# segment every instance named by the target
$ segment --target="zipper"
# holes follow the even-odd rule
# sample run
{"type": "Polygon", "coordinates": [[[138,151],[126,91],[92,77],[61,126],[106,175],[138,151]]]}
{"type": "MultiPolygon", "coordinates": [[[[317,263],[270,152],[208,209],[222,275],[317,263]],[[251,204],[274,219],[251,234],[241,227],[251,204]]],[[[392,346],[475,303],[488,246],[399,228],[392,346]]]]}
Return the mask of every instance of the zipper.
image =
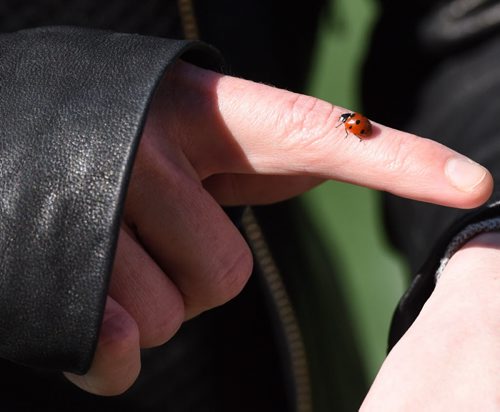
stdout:
{"type": "Polygon", "coordinates": [[[195,40],[199,39],[199,32],[195,14],[194,11],[193,0],[178,0],[178,8],[185,39],[190,40],[195,40]]]}
{"type": "Polygon", "coordinates": [[[306,351],[300,327],[290,298],[286,290],[282,276],[273,258],[269,247],[262,230],[251,208],[247,206],[242,218],[242,222],[245,234],[261,271],[276,310],[288,348],[293,381],[295,389],[295,403],[297,412],[311,412],[313,409],[310,377],[306,351]]]}
{"type": "MultiPolygon", "coordinates": [[[[247,207],[244,212],[242,219],[243,228],[252,251],[263,276],[264,282],[270,295],[280,323],[287,346],[292,374],[292,379],[295,391],[295,412],[312,412],[312,397],[310,376],[306,351],[299,323],[297,318],[280,272],[273,258],[263,232],[251,208],[247,207]]],[[[199,40],[199,32],[193,5],[193,0],[178,0],[178,7],[185,38],[189,40],[199,40]]]]}

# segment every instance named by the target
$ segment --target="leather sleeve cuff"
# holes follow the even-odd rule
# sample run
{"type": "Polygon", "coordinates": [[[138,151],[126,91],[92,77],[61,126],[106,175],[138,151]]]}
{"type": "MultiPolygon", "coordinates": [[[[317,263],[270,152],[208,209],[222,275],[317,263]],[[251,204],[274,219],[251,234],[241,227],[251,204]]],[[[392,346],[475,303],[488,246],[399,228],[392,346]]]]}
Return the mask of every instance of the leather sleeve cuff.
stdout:
{"type": "Polygon", "coordinates": [[[219,55],[207,46],[197,43],[66,27],[51,27],[22,31],[0,36],[0,341],[0,357],[32,366],[83,373],[88,369],[95,350],[118,233],[122,207],[135,152],[152,95],[167,67],[180,55],[203,66],[220,67],[219,55]]]}

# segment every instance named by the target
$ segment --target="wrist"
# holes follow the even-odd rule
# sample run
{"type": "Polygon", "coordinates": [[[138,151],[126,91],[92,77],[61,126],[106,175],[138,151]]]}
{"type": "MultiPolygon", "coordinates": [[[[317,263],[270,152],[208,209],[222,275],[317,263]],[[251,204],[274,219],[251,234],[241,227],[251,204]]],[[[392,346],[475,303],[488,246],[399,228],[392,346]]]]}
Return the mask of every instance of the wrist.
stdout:
{"type": "Polygon", "coordinates": [[[435,289],[426,306],[441,306],[449,315],[460,316],[461,320],[469,319],[473,321],[479,320],[483,322],[489,319],[493,316],[495,320],[500,318],[500,232],[489,232],[474,237],[452,256],[440,277],[435,289]]]}
{"type": "Polygon", "coordinates": [[[451,257],[438,282],[434,291],[413,324],[393,348],[381,369],[361,409],[369,411],[374,410],[394,411],[413,410],[498,410],[498,394],[500,370],[500,331],[498,326],[500,315],[500,233],[492,232],[476,236],[464,245],[451,257]]]}
{"type": "Polygon", "coordinates": [[[479,285],[485,285],[487,284],[495,289],[500,289],[500,232],[488,232],[476,236],[463,245],[450,259],[439,280],[436,286],[450,285],[467,287],[477,289],[479,285]]]}

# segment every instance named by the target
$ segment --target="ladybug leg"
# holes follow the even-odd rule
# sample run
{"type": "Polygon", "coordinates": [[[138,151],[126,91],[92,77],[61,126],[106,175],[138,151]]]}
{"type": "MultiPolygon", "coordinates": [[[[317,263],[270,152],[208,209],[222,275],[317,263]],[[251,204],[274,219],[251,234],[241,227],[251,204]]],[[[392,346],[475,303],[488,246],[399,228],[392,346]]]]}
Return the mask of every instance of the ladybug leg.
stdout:
{"type": "Polygon", "coordinates": [[[345,138],[349,137],[348,136],[348,133],[346,129],[346,133],[345,138]]]}

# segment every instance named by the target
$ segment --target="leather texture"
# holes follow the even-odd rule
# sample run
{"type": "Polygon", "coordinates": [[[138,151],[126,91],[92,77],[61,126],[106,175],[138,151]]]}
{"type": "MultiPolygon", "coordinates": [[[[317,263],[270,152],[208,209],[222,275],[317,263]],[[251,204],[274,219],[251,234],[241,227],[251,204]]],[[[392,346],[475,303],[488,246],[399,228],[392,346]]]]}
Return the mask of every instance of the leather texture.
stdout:
{"type": "Polygon", "coordinates": [[[182,54],[201,64],[217,67],[218,55],[207,46],[197,43],[66,27],[49,27],[17,32],[0,36],[0,120],[0,284],[0,357],[32,366],[82,373],[88,369],[95,349],[118,232],[123,202],[134,156],[152,94],[169,64],[182,54]]]}

